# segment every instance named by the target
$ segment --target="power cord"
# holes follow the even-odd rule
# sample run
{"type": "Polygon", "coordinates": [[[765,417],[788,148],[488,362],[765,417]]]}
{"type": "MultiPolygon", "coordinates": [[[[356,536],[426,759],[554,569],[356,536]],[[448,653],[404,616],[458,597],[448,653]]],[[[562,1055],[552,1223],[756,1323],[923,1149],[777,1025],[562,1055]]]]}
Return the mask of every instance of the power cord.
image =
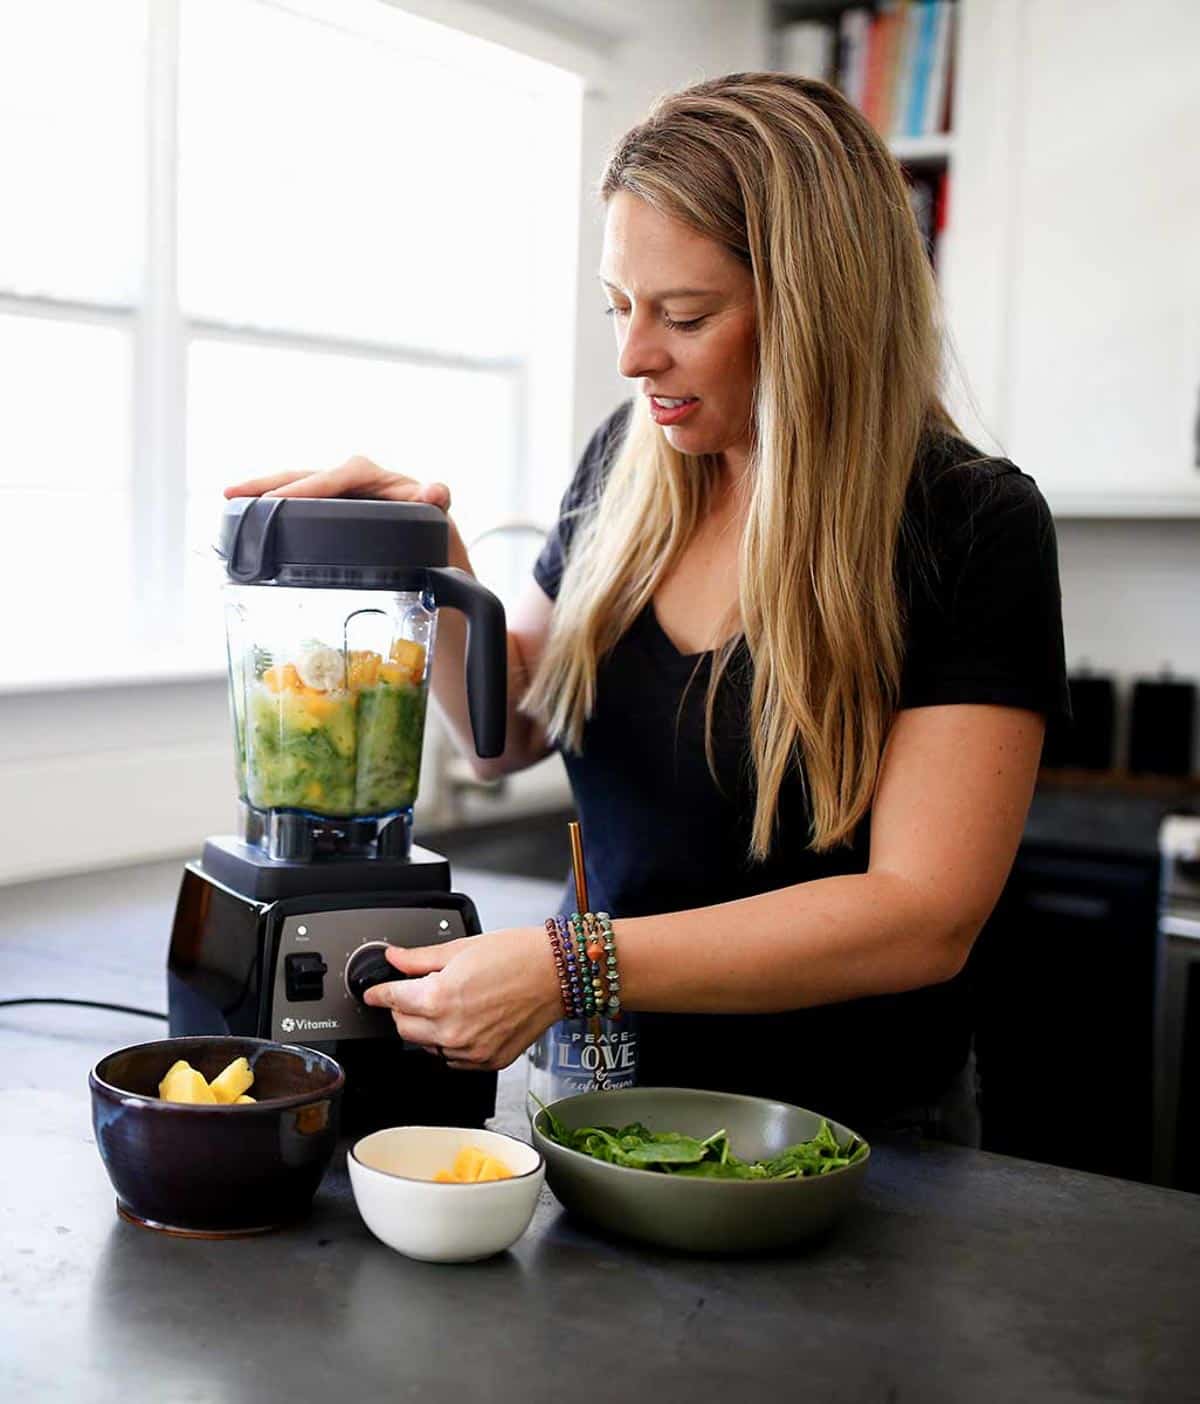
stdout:
{"type": "Polygon", "coordinates": [[[0,1008],[29,1005],[57,1005],[99,1009],[112,1012],[118,1012],[163,1021],[167,1020],[167,1014],[157,1011],[120,1004],[81,999],[58,997],[26,997],[22,998],[0,1000],[0,1008]]]}

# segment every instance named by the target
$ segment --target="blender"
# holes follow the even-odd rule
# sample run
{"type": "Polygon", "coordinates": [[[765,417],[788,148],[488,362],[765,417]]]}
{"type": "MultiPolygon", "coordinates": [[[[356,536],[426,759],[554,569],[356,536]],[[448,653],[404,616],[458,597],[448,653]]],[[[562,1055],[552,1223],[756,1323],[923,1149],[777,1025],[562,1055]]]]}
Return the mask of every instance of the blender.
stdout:
{"type": "Polygon", "coordinates": [[[237,833],[208,838],[200,858],[185,865],[167,958],[170,1035],[235,1034],[310,1045],[337,1058],[347,1073],[342,1122],[351,1135],[403,1123],[479,1126],[495,1111],[495,1074],[457,1070],[397,1037],[389,1012],[364,1005],[362,996],[372,984],[404,978],[385,958],[388,945],[423,946],[478,934],[479,920],[470,897],[452,890],[447,859],[413,843],[412,824],[439,607],[458,608],[467,618],[466,686],[476,752],[485,758],[503,751],[507,705],[507,628],[501,602],[467,573],[447,566],[448,522],[430,505],[351,499],[242,498],[226,504],[218,548],[227,573],[225,616],[239,820],[237,833]]]}

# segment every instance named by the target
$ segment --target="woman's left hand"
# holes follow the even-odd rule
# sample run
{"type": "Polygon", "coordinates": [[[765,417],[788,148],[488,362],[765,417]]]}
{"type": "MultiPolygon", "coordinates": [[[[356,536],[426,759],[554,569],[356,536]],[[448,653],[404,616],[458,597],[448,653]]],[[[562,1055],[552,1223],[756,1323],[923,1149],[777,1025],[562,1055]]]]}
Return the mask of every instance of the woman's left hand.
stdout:
{"type": "Polygon", "coordinates": [[[543,928],[521,926],[420,948],[390,947],[386,954],[389,962],[408,978],[373,986],[365,994],[366,1004],[389,1009],[400,1037],[441,1054],[453,1068],[498,1069],[509,1065],[548,1027],[562,1016],[560,995],[550,946],[543,928]]]}

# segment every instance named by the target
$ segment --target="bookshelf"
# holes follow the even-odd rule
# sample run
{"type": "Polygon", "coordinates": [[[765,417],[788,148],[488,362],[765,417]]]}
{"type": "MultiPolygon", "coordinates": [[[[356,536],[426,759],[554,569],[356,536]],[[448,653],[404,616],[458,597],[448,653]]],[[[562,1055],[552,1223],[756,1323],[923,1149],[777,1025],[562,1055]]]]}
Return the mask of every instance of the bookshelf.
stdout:
{"type": "Polygon", "coordinates": [[[856,103],[885,139],[907,175],[914,212],[936,271],[941,265],[955,147],[952,94],[956,66],[959,0],[789,0],[773,0],[769,8],[772,62],[776,68],[832,82],[856,103]]]}
{"type": "Polygon", "coordinates": [[[865,113],[902,159],[949,161],[952,99],[959,0],[771,0],[768,13],[774,67],[835,83],[865,113]]]}
{"type": "MultiPolygon", "coordinates": [[[[951,347],[945,389],[949,408],[969,438],[986,451],[1001,450],[1034,476],[1057,517],[1200,517],[1200,275],[1194,251],[1200,246],[1200,185],[1192,155],[1200,109],[1194,57],[1200,50],[1200,2],[1141,0],[1135,20],[1124,6],[1071,6],[1060,0],[954,0],[951,101],[939,130],[915,136],[886,129],[886,139],[927,210],[930,187],[947,197],[935,201],[944,230],[932,249],[951,347]]],[[[836,37],[848,12],[866,9],[872,18],[904,8],[897,0],[767,0],[768,47],[773,67],[787,69],[785,35],[792,24],[823,25],[836,37]]],[[[835,69],[840,60],[836,38],[823,51],[835,69]]]]}
{"type": "Polygon", "coordinates": [[[902,164],[909,165],[950,163],[954,153],[954,141],[952,133],[947,132],[918,137],[891,137],[888,141],[889,148],[902,164]]]}

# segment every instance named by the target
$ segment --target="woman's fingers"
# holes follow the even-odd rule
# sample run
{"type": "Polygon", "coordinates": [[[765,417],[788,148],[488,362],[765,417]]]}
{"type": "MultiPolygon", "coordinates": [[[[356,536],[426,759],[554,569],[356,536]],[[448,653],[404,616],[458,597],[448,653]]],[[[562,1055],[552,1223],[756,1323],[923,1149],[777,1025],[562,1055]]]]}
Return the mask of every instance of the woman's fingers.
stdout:
{"type": "Polygon", "coordinates": [[[312,470],[291,470],[268,475],[264,475],[224,488],[224,497],[231,498],[246,496],[261,496],[270,491],[274,491],[309,475],[312,470]]]}
{"type": "Polygon", "coordinates": [[[390,472],[362,456],[355,456],[335,468],[315,471],[287,471],[259,477],[225,488],[225,497],[259,496],[319,498],[362,497],[428,503],[448,512],[451,498],[448,487],[441,482],[421,483],[402,474],[390,472]]]}
{"type": "Polygon", "coordinates": [[[424,947],[412,948],[390,946],[385,954],[388,962],[401,972],[411,977],[418,977],[439,971],[460,952],[466,943],[465,938],[424,947]]]}
{"type": "MultiPolygon", "coordinates": [[[[432,1021],[436,1012],[433,1007],[427,979],[402,979],[380,983],[367,988],[363,996],[364,1003],[370,1006],[386,1008],[391,1011],[432,1021]]],[[[437,1039],[415,1039],[419,1042],[437,1042],[437,1039]]]]}

